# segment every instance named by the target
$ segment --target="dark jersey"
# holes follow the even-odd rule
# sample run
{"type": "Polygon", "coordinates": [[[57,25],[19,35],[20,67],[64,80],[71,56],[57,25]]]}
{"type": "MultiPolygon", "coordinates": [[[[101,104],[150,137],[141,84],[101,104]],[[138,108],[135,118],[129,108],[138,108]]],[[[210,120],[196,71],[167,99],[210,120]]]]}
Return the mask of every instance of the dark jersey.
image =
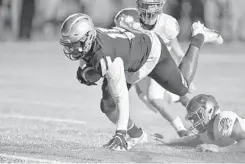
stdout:
{"type": "Polygon", "coordinates": [[[103,60],[107,68],[108,58],[109,58],[113,61],[117,57],[121,57],[124,63],[125,71],[134,72],[138,70],[146,61],[148,57],[151,50],[151,42],[150,38],[147,34],[139,32],[130,32],[120,28],[107,29],[101,28],[97,28],[97,34],[96,39],[92,49],[86,56],[90,57],[89,61],[93,66],[97,70],[103,75],[104,75],[102,71],[101,60],[103,60]]]}

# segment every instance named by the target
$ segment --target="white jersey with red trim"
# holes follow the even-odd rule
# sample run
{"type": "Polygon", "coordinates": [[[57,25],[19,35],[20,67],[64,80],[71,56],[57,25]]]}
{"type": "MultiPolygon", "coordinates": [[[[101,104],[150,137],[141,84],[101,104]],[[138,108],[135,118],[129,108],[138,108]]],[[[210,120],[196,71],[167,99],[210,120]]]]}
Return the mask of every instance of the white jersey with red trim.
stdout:
{"type": "MultiPolygon", "coordinates": [[[[166,44],[169,50],[171,50],[172,46],[171,44],[171,40],[177,37],[180,31],[180,28],[177,20],[173,17],[167,14],[163,13],[161,13],[158,17],[157,21],[154,27],[151,31],[153,31],[157,33],[163,40],[166,44]]],[[[139,17],[139,11],[135,8],[127,8],[120,11],[119,11],[114,20],[116,26],[124,28],[130,30],[130,29],[139,30],[144,30],[142,26],[141,25],[139,17]]]]}
{"type": "Polygon", "coordinates": [[[215,119],[213,124],[213,128],[211,128],[204,133],[202,134],[200,134],[200,138],[204,143],[209,144],[214,144],[222,147],[225,146],[227,146],[236,143],[236,141],[235,140],[231,138],[231,136],[235,122],[236,122],[236,119],[241,126],[245,133],[245,119],[241,117],[240,117],[235,113],[231,111],[223,111],[218,115],[217,115],[215,119]]]}

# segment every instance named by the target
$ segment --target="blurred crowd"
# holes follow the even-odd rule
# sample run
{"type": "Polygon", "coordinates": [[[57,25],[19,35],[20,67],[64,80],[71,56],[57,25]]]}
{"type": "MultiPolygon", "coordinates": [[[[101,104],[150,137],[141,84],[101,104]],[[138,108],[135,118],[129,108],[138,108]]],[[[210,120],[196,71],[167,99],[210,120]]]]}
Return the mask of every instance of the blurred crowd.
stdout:
{"type": "MultiPolygon", "coordinates": [[[[136,7],[135,0],[0,0],[0,39],[1,41],[12,39],[17,40],[44,39],[53,39],[58,37],[60,25],[65,18],[70,14],[78,12],[82,12],[87,14],[92,17],[96,26],[105,27],[109,27],[113,26],[113,18],[120,9],[127,7],[136,7]]],[[[242,9],[245,5],[245,0],[167,0],[167,1],[164,7],[164,12],[170,14],[178,20],[181,28],[181,32],[178,38],[183,41],[188,40],[190,32],[190,28],[193,21],[199,20],[204,23],[207,27],[219,30],[223,35],[226,42],[235,41],[245,41],[245,10],[242,9]]]]}

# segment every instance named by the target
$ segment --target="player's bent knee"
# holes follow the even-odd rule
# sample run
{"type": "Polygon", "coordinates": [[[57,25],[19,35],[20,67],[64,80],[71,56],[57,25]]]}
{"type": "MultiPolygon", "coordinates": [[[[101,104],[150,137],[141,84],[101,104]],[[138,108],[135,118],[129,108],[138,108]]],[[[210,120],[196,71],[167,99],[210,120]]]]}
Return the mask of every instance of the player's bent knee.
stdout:
{"type": "Polygon", "coordinates": [[[113,100],[106,100],[102,99],[100,103],[100,107],[102,112],[105,113],[110,113],[115,111],[116,109],[116,105],[113,100]]]}

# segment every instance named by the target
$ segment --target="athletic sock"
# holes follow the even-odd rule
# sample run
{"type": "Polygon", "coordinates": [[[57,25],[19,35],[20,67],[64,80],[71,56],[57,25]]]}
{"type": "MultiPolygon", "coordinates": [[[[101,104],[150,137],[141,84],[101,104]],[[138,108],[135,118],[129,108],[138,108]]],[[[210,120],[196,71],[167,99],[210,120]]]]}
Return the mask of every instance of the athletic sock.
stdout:
{"type": "Polygon", "coordinates": [[[184,125],[180,117],[178,115],[171,123],[178,133],[178,131],[180,131],[184,130],[185,132],[187,130],[184,125]]]}
{"type": "Polygon", "coordinates": [[[136,138],[140,137],[143,133],[143,132],[142,128],[140,128],[134,124],[129,128],[128,127],[127,133],[130,137],[135,138],[136,138]]]}

